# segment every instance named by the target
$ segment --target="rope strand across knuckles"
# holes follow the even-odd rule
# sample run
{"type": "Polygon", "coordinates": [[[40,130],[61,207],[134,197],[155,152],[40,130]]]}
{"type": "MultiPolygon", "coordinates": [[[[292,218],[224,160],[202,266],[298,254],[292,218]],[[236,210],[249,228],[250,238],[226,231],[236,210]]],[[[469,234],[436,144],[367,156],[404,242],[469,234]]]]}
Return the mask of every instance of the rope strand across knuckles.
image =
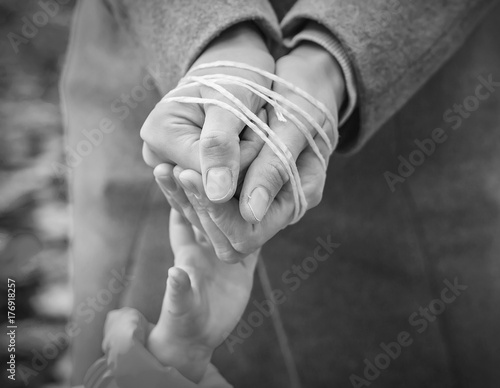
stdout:
{"type": "Polygon", "coordinates": [[[270,127],[222,85],[236,85],[247,89],[265,101],[274,108],[278,119],[283,122],[291,120],[305,137],[309,145],[326,171],[327,163],[320,151],[312,135],[303,122],[296,116],[298,115],[315,129],[328,147],[329,155],[333,152],[338,142],[337,121],[324,105],[306,92],[287,81],[273,74],[258,68],[243,63],[228,61],[218,61],[194,67],[182,78],[177,87],[163,97],[162,102],[173,102],[191,104],[212,104],[220,107],[232,113],[259,136],[270,148],[280,160],[287,172],[290,180],[295,205],[293,223],[297,222],[305,213],[308,205],[301,184],[299,173],[292,155],[288,149],[270,127]],[[192,75],[196,70],[230,67],[251,71],[282,85],[308,101],[321,112],[334,128],[332,141],[328,136],[326,132],[311,115],[295,104],[274,91],[245,78],[223,74],[192,75]],[[215,99],[184,96],[174,96],[170,94],[195,85],[204,85],[217,91],[229,100],[231,104],[215,99]]]}

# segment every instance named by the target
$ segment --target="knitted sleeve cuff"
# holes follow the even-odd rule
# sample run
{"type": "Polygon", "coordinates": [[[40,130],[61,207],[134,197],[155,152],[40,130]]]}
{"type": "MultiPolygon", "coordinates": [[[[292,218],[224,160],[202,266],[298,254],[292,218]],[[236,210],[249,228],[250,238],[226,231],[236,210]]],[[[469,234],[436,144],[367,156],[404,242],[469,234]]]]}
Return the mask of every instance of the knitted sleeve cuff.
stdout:
{"type": "Polygon", "coordinates": [[[300,42],[307,41],[313,42],[319,45],[329,52],[337,61],[343,72],[346,88],[347,99],[339,114],[339,126],[341,126],[346,122],[353,112],[357,103],[357,90],[354,72],[350,61],[345,51],[340,43],[332,33],[320,25],[314,22],[309,22],[302,31],[290,38],[285,38],[284,43],[287,48],[292,49],[297,46],[300,42]]]}

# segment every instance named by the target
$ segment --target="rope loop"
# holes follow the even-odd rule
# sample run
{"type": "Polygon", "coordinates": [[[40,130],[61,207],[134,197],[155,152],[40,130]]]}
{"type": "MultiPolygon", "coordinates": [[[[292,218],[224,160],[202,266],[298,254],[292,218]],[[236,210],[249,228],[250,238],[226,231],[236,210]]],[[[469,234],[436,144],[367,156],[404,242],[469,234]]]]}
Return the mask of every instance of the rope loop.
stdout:
{"type": "Polygon", "coordinates": [[[246,89],[272,106],[279,121],[283,122],[292,121],[307,140],[308,144],[320,161],[326,172],[327,162],[321,153],[311,133],[302,120],[306,122],[315,129],[328,148],[329,156],[333,152],[338,142],[338,122],[325,105],[300,88],[285,80],[271,73],[244,63],[228,61],[218,61],[210,63],[202,64],[192,68],[180,81],[177,87],[164,96],[161,102],[165,103],[172,102],[187,104],[210,104],[218,106],[232,113],[261,138],[270,148],[280,160],[287,172],[291,185],[295,206],[292,224],[300,220],[308,208],[308,204],[303,191],[299,173],[294,158],[286,146],[281,140],[271,129],[268,124],[264,122],[235,96],[223,86],[236,85],[246,89]],[[193,75],[196,71],[224,67],[236,68],[251,71],[285,87],[309,102],[320,111],[333,128],[333,139],[330,138],[322,127],[309,113],[279,94],[255,82],[242,77],[224,74],[193,75]],[[217,91],[231,103],[229,103],[215,99],[184,96],[173,96],[172,93],[197,85],[202,85],[217,91]]]}

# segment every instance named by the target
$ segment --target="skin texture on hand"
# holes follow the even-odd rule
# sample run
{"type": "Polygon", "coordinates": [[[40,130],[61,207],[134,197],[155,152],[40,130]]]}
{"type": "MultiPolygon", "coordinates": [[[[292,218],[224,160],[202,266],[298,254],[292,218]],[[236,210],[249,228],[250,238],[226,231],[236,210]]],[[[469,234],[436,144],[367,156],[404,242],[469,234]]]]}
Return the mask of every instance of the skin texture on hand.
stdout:
{"type": "MultiPolygon", "coordinates": [[[[202,219],[214,226],[220,235],[216,242],[209,236],[219,257],[224,261],[235,262],[258,249],[267,241],[294,220],[295,202],[287,171],[280,160],[259,137],[230,112],[214,105],[186,104],[171,101],[159,103],[149,116],[142,128],[141,135],[145,142],[143,150],[144,159],[152,167],[160,166],[165,172],[160,175],[179,189],[166,195],[172,205],[203,231],[202,219]],[[198,178],[192,173],[187,174],[193,179],[190,186],[206,196],[194,207],[178,176],[183,169],[200,174],[201,188],[197,186],[198,178]]],[[[280,58],[276,63],[267,51],[261,36],[252,24],[244,23],[227,31],[211,44],[194,65],[223,60],[240,61],[271,72],[300,88],[322,103],[335,119],[346,95],[342,70],[332,55],[322,47],[312,42],[302,42],[287,55],[280,58]]],[[[266,119],[270,127],[290,151],[299,173],[301,184],[309,209],[320,204],[327,173],[322,163],[310,148],[304,135],[292,121],[279,121],[273,109],[263,105],[263,101],[247,90],[235,85],[231,85],[226,88],[261,118],[266,119]]],[[[198,74],[220,73],[245,77],[275,91],[311,115],[332,140],[338,128],[325,118],[324,113],[305,99],[277,82],[272,85],[268,79],[253,72],[227,67],[194,71],[198,74]]],[[[172,95],[210,98],[228,102],[220,93],[205,86],[196,85],[182,90],[175,90],[172,95]]],[[[311,124],[299,117],[313,138],[325,160],[329,159],[330,149],[311,124]]]]}
{"type": "MultiPolygon", "coordinates": [[[[148,337],[148,348],[163,363],[174,367],[191,380],[197,382],[202,378],[214,350],[235,326],[248,301],[257,257],[255,253],[266,241],[290,223],[294,204],[288,179],[277,166],[281,161],[247,133],[251,145],[246,165],[251,162],[245,175],[240,198],[227,198],[222,201],[212,201],[207,192],[211,184],[197,169],[187,169],[167,163],[158,164],[154,171],[156,180],[172,207],[171,240],[175,256],[175,267],[170,269],[165,298],[159,322],[148,337]],[[180,215],[181,213],[193,225],[194,231],[180,215]],[[263,201],[256,207],[255,200],[263,201]],[[206,255],[210,260],[199,260],[206,255]],[[256,194],[256,188],[265,194],[256,194]],[[203,240],[211,242],[204,246],[203,240]]],[[[336,114],[345,94],[341,70],[327,52],[312,44],[303,44],[289,55],[280,59],[277,64],[277,74],[300,87],[322,102],[336,114]],[[311,59],[315,66],[316,72],[310,72],[311,59]]],[[[327,174],[317,157],[307,146],[305,138],[292,123],[278,121],[274,112],[269,111],[269,124],[288,146],[298,166],[304,191],[311,207],[319,203],[327,174]]],[[[308,102],[275,85],[276,91],[313,114],[308,102]]],[[[335,129],[316,111],[316,118],[330,135],[335,129]]],[[[322,139],[317,138],[318,146],[327,161],[329,156],[328,148],[322,139]]]]}
{"type": "MultiPolygon", "coordinates": [[[[317,100],[323,103],[327,109],[336,119],[345,94],[345,85],[341,69],[335,59],[323,48],[313,43],[303,42],[289,54],[279,59],[276,64],[276,74],[308,93],[317,100]]],[[[283,165],[269,147],[265,145],[255,160],[251,164],[245,177],[240,200],[240,211],[242,216],[246,221],[255,223],[263,220],[272,202],[283,188],[286,193],[289,179],[283,165]]],[[[279,120],[275,112],[271,109],[268,113],[270,127],[280,138],[288,148],[297,164],[303,183],[303,187],[309,204],[308,209],[314,207],[319,204],[325,181],[326,173],[314,154],[310,150],[305,137],[293,122],[289,121],[285,122],[279,120]],[[313,185],[312,190],[308,190],[307,184],[313,185]]],[[[272,87],[274,91],[280,94],[312,115],[316,122],[324,129],[332,140],[333,131],[337,131],[318,108],[279,83],[275,83],[272,87]]],[[[327,146],[309,122],[303,121],[313,137],[326,161],[330,158],[327,146]]]]}
{"type": "MultiPolygon", "coordinates": [[[[157,181],[172,206],[187,217],[201,231],[209,224],[217,233],[208,234],[220,259],[229,262],[236,262],[260,247],[282,229],[289,225],[293,219],[294,205],[293,195],[286,171],[274,153],[265,145],[261,150],[262,144],[254,140],[251,155],[255,158],[250,164],[244,178],[239,198],[234,197],[223,203],[214,203],[206,193],[201,176],[193,169],[183,172],[183,168],[169,164],[159,165],[155,171],[157,181]],[[180,179],[181,173],[184,179],[180,179]]],[[[318,45],[304,42],[288,55],[279,59],[276,66],[277,75],[303,89],[326,106],[335,117],[344,98],[345,88],[341,69],[331,55],[318,45]]],[[[278,120],[276,115],[271,109],[268,113],[268,124],[285,143],[292,153],[297,165],[303,190],[308,202],[308,209],[318,205],[321,199],[327,173],[317,157],[308,145],[304,136],[292,122],[283,122],[278,120]]],[[[336,128],[332,128],[321,112],[300,96],[276,84],[274,90],[311,114],[331,137],[336,128]]],[[[329,154],[327,145],[317,134],[315,130],[308,125],[323,156],[328,162],[329,154]]]]}
{"type": "Polygon", "coordinates": [[[170,239],[175,258],[175,266],[169,269],[166,291],[158,324],[152,330],[147,341],[147,348],[161,363],[175,368],[187,378],[194,382],[199,382],[204,375],[214,349],[221,344],[237,324],[248,302],[253,282],[254,269],[258,259],[258,251],[236,265],[226,264],[218,259],[210,243],[200,235],[196,236],[190,223],[176,211],[172,209],[170,220],[170,239]]]}
{"type": "MultiPolygon", "coordinates": [[[[247,152],[239,142],[245,128],[244,124],[231,113],[217,106],[209,104],[201,105],[188,105],[175,102],[160,102],[151,113],[141,129],[141,136],[144,141],[143,155],[147,164],[153,167],[163,162],[167,162],[202,173],[205,188],[210,199],[214,202],[224,202],[233,197],[236,191],[240,170],[246,167],[242,165],[242,158],[247,152]]],[[[250,23],[242,23],[226,31],[209,46],[193,65],[195,67],[201,64],[224,60],[240,62],[274,73],[274,61],[257,29],[250,23]]],[[[228,68],[196,70],[193,75],[201,75],[219,73],[246,78],[265,87],[270,87],[270,81],[266,78],[247,70],[228,68]]],[[[253,113],[262,115],[263,101],[244,87],[234,85],[227,88],[234,96],[242,101],[253,113]]],[[[184,96],[214,99],[229,102],[220,93],[206,86],[197,85],[190,88],[172,92],[170,96],[184,96]]],[[[257,137],[248,132],[249,137],[257,137]]]]}

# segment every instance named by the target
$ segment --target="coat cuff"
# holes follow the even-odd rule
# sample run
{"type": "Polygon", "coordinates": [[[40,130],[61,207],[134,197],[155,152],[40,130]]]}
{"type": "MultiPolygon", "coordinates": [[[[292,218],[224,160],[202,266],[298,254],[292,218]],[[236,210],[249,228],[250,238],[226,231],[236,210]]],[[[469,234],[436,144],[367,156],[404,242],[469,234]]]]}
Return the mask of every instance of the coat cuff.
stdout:
{"type": "Polygon", "coordinates": [[[115,17],[118,23],[131,32],[134,40],[138,42],[143,51],[141,54],[148,67],[156,78],[163,95],[173,88],[207,46],[211,42],[224,31],[237,24],[250,21],[256,24],[267,39],[269,46],[273,42],[281,42],[281,33],[276,16],[268,0],[212,0],[208,1],[188,0],[175,2],[162,0],[108,0],[116,4],[115,17]]]}
{"type": "Polygon", "coordinates": [[[450,0],[442,3],[432,0],[409,1],[375,0],[368,2],[360,0],[353,1],[337,0],[298,0],[282,21],[281,25],[284,35],[294,35],[308,21],[315,21],[329,30],[338,39],[351,61],[355,72],[358,90],[358,108],[355,115],[350,118],[344,127],[348,127],[342,146],[342,152],[359,150],[377,130],[395,114],[458,48],[479,22],[498,1],[492,0],[450,0]]]}
{"type": "Polygon", "coordinates": [[[314,42],[322,47],[327,51],[335,58],[342,70],[346,87],[346,100],[339,113],[339,126],[341,127],[350,117],[353,113],[357,104],[357,90],[354,72],[351,62],[341,44],[333,34],[325,28],[314,22],[309,22],[299,33],[292,37],[285,37],[284,44],[288,49],[292,49],[300,43],[304,41],[314,42]]]}

